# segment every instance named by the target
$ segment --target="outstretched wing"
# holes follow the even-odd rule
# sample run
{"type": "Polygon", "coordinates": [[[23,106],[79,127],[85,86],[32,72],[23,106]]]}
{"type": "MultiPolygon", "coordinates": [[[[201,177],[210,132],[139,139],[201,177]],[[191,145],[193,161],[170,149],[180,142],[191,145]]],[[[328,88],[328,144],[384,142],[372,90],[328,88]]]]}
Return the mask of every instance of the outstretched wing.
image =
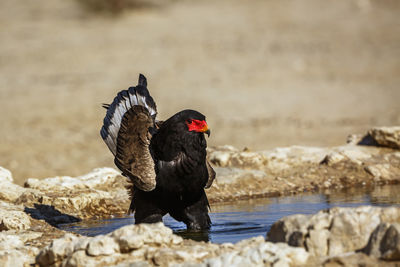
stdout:
{"type": "Polygon", "coordinates": [[[209,160],[206,160],[206,164],[208,173],[208,179],[207,183],[205,187],[206,189],[211,187],[212,184],[215,178],[216,174],[216,173],[209,162],[207,161],[209,160]]]}
{"type": "Polygon", "coordinates": [[[110,105],[104,105],[107,111],[100,134],[110,150],[115,157],[115,163],[125,176],[129,177],[138,188],[145,191],[149,191],[155,188],[155,176],[154,163],[149,150],[149,143],[150,135],[149,130],[154,128],[157,111],[155,103],[148,91],[146,78],[140,73],[138,85],[119,92],[110,105]]]}
{"type": "Polygon", "coordinates": [[[154,121],[157,114],[157,110],[156,105],[153,99],[150,95],[147,89],[147,81],[144,75],[140,74],[138,84],[136,87],[130,87],[129,89],[120,91],[114,99],[110,105],[105,104],[103,105],[107,110],[100,133],[103,139],[114,156],[116,155],[117,139],[120,126],[123,117],[125,113],[135,105],[139,105],[145,107],[149,112],[154,121]]]}
{"type": "Polygon", "coordinates": [[[156,175],[154,165],[154,161],[149,151],[149,147],[151,136],[148,129],[154,126],[154,122],[148,110],[142,106],[136,105],[124,114],[121,124],[117,139],[116,155],[114,161],[116,165],[122,172],[126,176],[132,180],[135,186],[144,191],[150,191],[154,189],[156,185],[156,175]]]}

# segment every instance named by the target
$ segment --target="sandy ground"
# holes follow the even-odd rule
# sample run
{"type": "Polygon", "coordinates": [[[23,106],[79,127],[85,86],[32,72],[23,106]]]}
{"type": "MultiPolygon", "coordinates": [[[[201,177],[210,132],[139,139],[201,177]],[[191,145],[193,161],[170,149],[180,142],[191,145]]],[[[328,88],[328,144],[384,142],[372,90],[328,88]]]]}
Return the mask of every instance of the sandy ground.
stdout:
{"type": "Polygon", "coordinates": [[[105,112],[100,103],[109,103],[118,91],[136,83],[139,71],[147,76],[151,93],[158,105],[159,118],[166,118],[184,108],[196,109],[205,114],[212,130],[209,145],[229,144],[256,150],[291,145],[329,146],[343,144],[349,133],[362,133],[372,126],[400,124],[400,1],[339,0],[326,2],[317,0],[243,1],[237,0],[205,1],[177,0],[167,4],[128,11],[117,17],[88,13],[76,2],[57,0],[39,2],[31,0],[1,0],[0,5],[0,165],[11,170],[17,183],[22,183],[29,177],[47,177],[57,175],[79,175],[101,166],[113,166],[111,154],[101,140],[99,132],[105,112]]]}

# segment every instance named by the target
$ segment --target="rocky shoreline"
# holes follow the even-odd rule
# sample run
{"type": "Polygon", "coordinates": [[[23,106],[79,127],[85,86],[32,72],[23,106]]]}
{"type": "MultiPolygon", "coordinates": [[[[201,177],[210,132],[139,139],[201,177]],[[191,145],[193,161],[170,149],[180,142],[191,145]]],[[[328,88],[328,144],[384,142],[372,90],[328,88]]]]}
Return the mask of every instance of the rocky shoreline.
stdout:
{"type": "MultiPolygon", "coordinates": [[[[216,244],[183,240],[162,224],[137,226],[133,225],[123,227],[107,235],[94,237],[85,237],[57,230],[57,225],[92,218],[104,218],[125,214],[129,206],[128,181],[113,168],[100,168],[80,177],[58,177],[43,179],[28,179],[22,187],[13,183],[12,173],[0,166],[0,266],[28,266],[32,264],[38,266],[145,266],[149,265],[206,266],[249,265],[258,266],[297,266],[301,265],[354,266],[361,262],[370,267],[378,264],[393,265],[400,264],[400,208],[375,208],[367,206],[356,208],[336,208],[313,215],[297,215],[284,218],[273,225],[265,240],[263,237],[244,240],[236,244],[216,244]]],[[[242,151],[230,146],[210,148],[208,152],[209,159],[216,169],[217,179],[207,193],[211,203],[269,196],[279,196],[324,190],[400,183],[400,127],[382,127],[372,129],[364,136],[351,135],[347,144],[339,147],[323,148],[297,146],[254,152],[246,149],[242,151]]]]}

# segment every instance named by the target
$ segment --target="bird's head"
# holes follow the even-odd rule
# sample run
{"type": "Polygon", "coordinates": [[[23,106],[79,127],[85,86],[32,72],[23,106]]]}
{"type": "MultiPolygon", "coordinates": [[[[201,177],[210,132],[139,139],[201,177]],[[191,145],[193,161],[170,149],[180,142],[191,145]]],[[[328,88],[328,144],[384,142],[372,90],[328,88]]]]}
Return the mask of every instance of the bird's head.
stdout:
{"type": "Polygon", "coordinates": [[[189,119],[186,120],[186,125],[188,126],[188,130],[191,131],[203,133],[206,133],[209,137],[210,135],[210,130],[205,120],[189,119]]]}
{"type": "Polygon", "coordinates": [[[209,129],[206,121],[205,116],[198,112],[193,110],[185,110],[183,111],[182,112],[182,118],[185,122],[187,129],[189,132],[193,132],[204,133],[210,136],[210,129],[209,129]]]}
{"type": "Polygon", "coordinates": [[[203,133],[210,135],[210,131],[206,122],[205,116],[198,112],[193,110],[184,110],[177,113],[167,120],[162,123],[156,134],[152,136],[151,145],[152,149],[157,158],[162,160],[169,161],[173,159],[183,151],[190,154],[194,157],[206,157],[206,148],[207,144],[203,133]]]}

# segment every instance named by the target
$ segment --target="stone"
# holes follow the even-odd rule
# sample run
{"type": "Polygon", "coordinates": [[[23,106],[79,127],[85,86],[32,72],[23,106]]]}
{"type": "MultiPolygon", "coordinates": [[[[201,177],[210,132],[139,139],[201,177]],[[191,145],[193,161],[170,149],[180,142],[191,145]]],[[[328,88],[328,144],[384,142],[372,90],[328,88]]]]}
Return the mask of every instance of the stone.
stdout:
{"type": "Polygon", "coordinates": [[[9,182],[13,182],[13,178],[11,172],[7,169],[0,166],[0,183],[5,182],[3,181],[9,182]]]}
{"type": "Polygon", "coordinates": [[[114,231],[111,235],[116,241],[119,245],[122,251],[130,251],[134,249],[138,249],[144,245],[154,245],[158,246],[163,245],[176,245],[181,243],[184,241],[181,237],[174,235],[171,229],[167,227],[162,223],[158,223],[154,224],[148,224],[130,225],[122,227],[114,231]]]}
{"type": "Polygon", "coordinates": [[[263,151],[261,152],[267,161],[274,160],[281,160],[288,161],[291,163],[298,163],[303,162],[301,163],[307,162],[318,163],[322,160],[329,150],[324,148],[313,147],[299,146],[289,146],[291,147],[276,148],[271,151],[263,151]]]}
{"type": "Polygon", "coordinates": [[[372,129],[367,133],[381,146],[383,146],[396,149],[400,149],[400,126],[396,126],[394,127],[377,127],[372,129]]]}
{"type": "Polygon", "coordinates": [[[360,146],[353,146],[350,145],[346,146],[342,146],[335,149],[338,152],[350,161],[359,165],[363,165],[361,164],[372,157],[370,156],[376,152],[370,149],[372,148],[367,148],[360,146]]]}
{"type": "Polygon", "coordinates": [[[47,178],[42,180],[31,178],[25,183],[25,192],[20,195],[16,202],[25,204],[32,215],[36,216],[35,218],[45,220],[52,225],[56,225],[62,223],[74,222],[80,220],[77,218],[104,217],[121,214],[125,214],[128,209],[130,202],[129,192],[127,188],[128,184],[128,179],[121,176],[119,172],[111,168],[98,168],[85,175],[74,177],[65,176],[61,177],[47,178]],[[54,212],[60,212],[56,215],[54,212]],[[37,208],[38,204],[41,208],[37,208]]]}
{"type": "Polygon", "coordinates": [[[81,250],[79,250],[74,252],[73,251],[72,255],[67,258],[66,257],[65,264],[62,265],[66,267],[76,267],[93,266],[97,266],[100,264],[96,263],[96,259],[94,259],[86,254],[86,252],[81,250]]]}
{"type": "Polygon", "coordinates": [[[219,256],[204,261],[205,266],[293,266],[302,265],[306,263],[310,255],[302,248],[291,247],[286,244],[280,243],[275,244],[268,242],[264,242],[254,247],[248,248],[242,248],[241,250],[225,253],[219,256]]]}
{"type": "Polygon", "coordinates": [[[389,224],[391,223],[380,223],[373,232],[370,237],[367,245],[361,251],[368,255],[387,260],[393,261],[400,260],[400,223],[389,224]]]}
{"type": "Polygon", "coordinates": [[[11,202],[15,202],[25,191],[26,190],[22,187],[11,182],[5,181],[1,182],[0,183],[0,199],[3,200],[11,202]]]}
{"type": "Polygon", "coordinates": [[[400,208],[396,207],[385,208],[365,206],[354,208],[334,208],[327,210],[321,211],[313,215],[295,215],[286,217],[274,223],[267,235],[267,241],[276,242],[284,242],[294,246],[303,247],[312,255],[317,257],[334,256],[362,249],[368,244],[371,233],[375,231],[376,227],[383,222],[393,223],[394,222],[400,222],[400,208]]]}
{"type": "Polygon", "coordinates": [[[208,157],[211,163],[217,166],[222,167],[233,167],[245,169],[262,169],[266,163],[266,159],[265,159],[263,154],[258,152],[241,151],[241,152],[235,149],[231,148],[229,149],[225,149],[221,151],[213,151],[209,153],[208,157]]]}
{"type": "Polygon", "coordinates": [[[121,251],[126,252],[128,252],[132,250],[141,248],[144,244],[144,240],[142,236],[137,234],[137,231],[131,227],[122,227],[113,232],[113,236],[117,241],[119,245],[121,251]]]}
{"type": "Polygon", "coordinates": [[[346,143],[349,145],[356,145],[361,141],[364,136],[361,134],[351,134],[347,136],[346,143]]]}
{"type": "Polygon", "coordinates": [[[394,267],[399,266],[395,264],[391,265],[390,263],[386,262],[379,261],[379,260],[373,257],[369,257],[369,256],[363,253],[348,253],[342,255],[331,257],[325,260],[320,264],[315,264],[315,267],[319,265],[325,267],[361,267],[359,266],[368,267],[374,267],[381,266],[390,267],[394,267]]]}
{"type": "Polygon", "coordinates": [[[31,224],[29,217],[27,214],[20,210],[10,210],[13,208],[9,204],[3,203],[3,205],[0,205],[0,231],[15,230],[22,230],[29,229],[31,224]],[[7,209],[3,208],[7,205],[9,205],[9,209],[7,209]]]}
{"type": "Polygon", "coordinates": [[[369,236],[375,228],[380,222],[379,213],[380,215],[380,209],[376,209],[372,207],[365,206],[353,209],[339,209],[333,211],[330,229],[328,255],[330,256],[356,250],[362,247],[367,243],[369,236]]]}
{"type": "Polygon", "coordinates": [[[244,170],[236,168],[218,168],[218,167],[214,169],[216,171],[216,175],[217,179],[215,181],[216,183],[221,184],[230,184],[239,183],[245,181],[245,180],[264,179],[266,176],[265,172],[258,170],[244,170]]]}
{"type": "MultiPolygon", "coordinates": [[[[139,261],[135,262],[126,262],[115,265],[112,267],[148,267],[153,266],[148,263],[149,262],[143,261],[139,261]]],[[[197,265],[189,265],[188,263],[187,267],[188,266],[194,267],[197,265]]],[[[182,266],[187,266],[185,265],[183,264],[182,266]]],[[[180,265],[175,265],[178,266],[180,265]]]]}
{"type": "Polygon", "coordinates": [[[12,267],[17,266],[30,266],[34,264],[35,260],[35,255],[40,251],[35,247],[29,246],[25,246],[25,242],[38,238],[42,235],[41,233],[26,231],[23,232],[10,230],[11,231],[6,231],[0,232],[0,266],[8,266],[12,267]]]}
{"type": "Polygon", "coordinates": [[[9,250],[7,251],[0,251],[0,266],[5,267],[23,267],[30,266],[34,264],[34,257],[30,255],[24,251],[14,250],[9,250]]]}
{"type": "Polygon", "coordinates": [[[105,256],[114,254],[115,252],[119,252],[119,247],[117,243],[116,243],[114,239],[108,236],[99,235],[90,240],[88,243],[86,250],[87,255],[92,256],[96,256],[105,255],[105,256]]]}
{"type": "Polygon", "coordinates": [[[67,264],[64,266],[100,266],[102,262],[113,262],[121,256],[120,252],[126,254],[133,250],[144,249],[136,255],[142,255],[142,257],[157,259],[163,261],[166,255],[173,252],[174,258],[182,258],[185,254],[188,259],[193,256],[179,251],[175,253],[173,249],[166,254],[161,251],[156,250],[156,254],[147,251],[148,247],[165,248],[181,244],[183,242],[182,238],[173,234],[171,228],[165,227],[162,223],[152,224],[128,225],[116,230],[108,235],[101,235],[94,237],[77,237],[71,234],[67,234],[61,238],[53,240],[51,244],[43,249],[36,258],[36,262],[41,266],[47,266],[53,264],[67,264]],[[93,260],[97,257],[101,257],[101,261],[93,260]]]}
{"type": "Polygon", "coordinates": [[[336,152],[332,152],[325,156],[323,160],[319,163],[322,164],[328,164],[326,165],[331,166],[342,161],[346,159],[346,157],[341,154],[336,152]]]}
{"type": "Polygon", "coordinates": [[[24,193],[25,189],[22,187],[13,183],[13,180],[12,175],[10,171],[2,167],[0,167],[0,199],[6,201],[13,202],[20,197],[20,195],[24,193]]]}
{"type": "Polygon", "coordinates": [[[76,177],[64,176],[57,176],[57,177],[41,179],[29,178],[25,183],[25,187],[32,188],[44,191],[57,191],[71,189],[82,189],[89,188],[104,187],[105,185],[114,183],[116,179],[121,179],[121,173],[112,168],[97,168],[87,174],[80,176],[76,177]]]}
{"type": "Polygon", "coordinates": [[[382,254],[381,259],[391,261],[399,261],[400,259],[400,224],[396,223],[389,226],[384,235],[381,242],[380,243],[380,251],[382,254]]]}
{"type": "Polygon", "coordinates": [[[5,232],[0,232],[0,251],[5,250],[11,250],[17,248],[23,247],[24,245],[24,243],[18,235],[13,234],[9,234],[5,232]]]}
{"type": "Polygon", "coordinates": [[[230,160],[230,166],[236,167],[244,169],[261,169],[265,166],[266,162],[266,158],[261,153],[253,152],[238,152],[232,154],[230,160]]]}
{"type": "Polygon", "coordinates": [[[78,238],[72,234],[67,234],[63,237],[58,239],[53,240],[50,245],[46,247],[42,250],[40,252],[36,258],[36,262],[41,266],[48,266],[62,261],[68,256],[74,252],[74,242],[78,238]]]}
{"type": "Polygon", "coordinates": [[[276,266],[288,266],[306,263],[310,255],[302,248],[295,248],[283,243],[276,244],[265,241],[261,236],[239,242],[235,245],[231,244],[224,244],[220,245],[193,241],[183,241],[181,237],[174,235],[172,230],[159,223],[153,224],[129,225],[116,230],[110,234],[93,237],[78,237],[68,234],[62,238],[55,240],[48,246],[42,250],[36,259],[36,263],[43,267],[53,264],[57,266],[123,266],[149,266],[147,264],[163,266],[212,266],[216,264],[240,266],[264,266],[268,264],[276,266]]]}
{"type": "Polygon", "coordinates": [[[395,170],[390,164],[386,163],[384,164],[380,164],[370,165],[365,167],[365,171],[374,177],[374,180],[379,181],[390,181],[394,179],[399,180],[400,178],[395,170]]]}
{"type": "Polygon", "coordinates": [[[217,166],[222,167],[226,167],[230,164],[230,160],[232,153],[233,152],[227,151],[214,151],[208,155],[210,162],[217,166]]]}

